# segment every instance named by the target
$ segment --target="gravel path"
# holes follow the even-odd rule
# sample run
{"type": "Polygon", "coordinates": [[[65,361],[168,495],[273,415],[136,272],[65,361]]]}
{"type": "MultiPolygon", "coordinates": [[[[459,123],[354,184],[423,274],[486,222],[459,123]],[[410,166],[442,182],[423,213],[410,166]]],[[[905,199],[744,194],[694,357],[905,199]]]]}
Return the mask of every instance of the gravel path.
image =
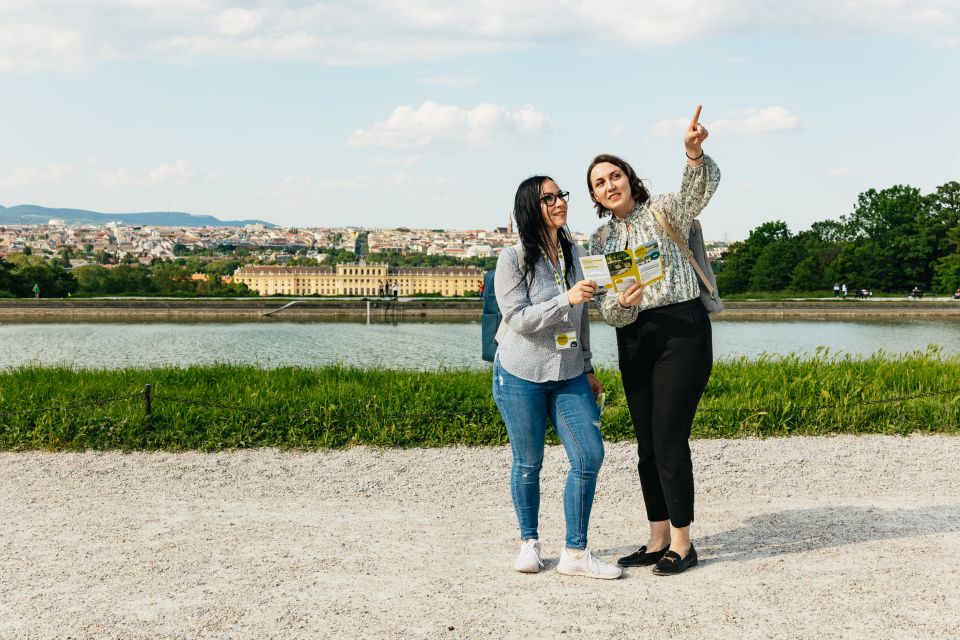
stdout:
{"type": "MultiPolygon", "coordinates": [[[[636,568],[615,582],[561,576],[554,571],[563,539],[561,497],[566,462],[561,448],[549,448],[544,466],[541,528],[548,568],[535,576],[510,570],[517,545],[516,524],[508,493],[508,448],[329,451],[298,453],[265,450],[202,454],[78,454],[0,453],[0,638],[528,638],[551,637],[629,638],[960,638],[960,436],[846,437],[693,441],[698,507],[694,535],[702,564],[681,576],[660,578],[636,568]]],[[[607,558],[627,553],[643,542],[645,526],[632,445],[608,444],[591,525],[591,546],[607,558]]]]}

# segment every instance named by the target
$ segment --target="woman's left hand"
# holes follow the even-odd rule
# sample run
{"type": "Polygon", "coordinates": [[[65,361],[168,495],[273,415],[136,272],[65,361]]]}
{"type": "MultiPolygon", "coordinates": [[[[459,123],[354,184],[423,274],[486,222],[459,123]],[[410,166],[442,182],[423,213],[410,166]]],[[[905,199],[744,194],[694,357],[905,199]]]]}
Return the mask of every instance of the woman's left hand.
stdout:
{"type": "Polygon", "coordinates": [[[702,106],[698,105],[689,127],[684,135],[684,144],[688,157],[696,158],[702,154],[702,144],[707,138],[709,134],[703,125],[698,122],[702,106]]]}
{"type": "Polygon", "coordinates": [[[599,394],[603,392],[603,386],[602,384],[592,371],[586,374],[589,383],[595,397],[599,396],[599,394]]]}

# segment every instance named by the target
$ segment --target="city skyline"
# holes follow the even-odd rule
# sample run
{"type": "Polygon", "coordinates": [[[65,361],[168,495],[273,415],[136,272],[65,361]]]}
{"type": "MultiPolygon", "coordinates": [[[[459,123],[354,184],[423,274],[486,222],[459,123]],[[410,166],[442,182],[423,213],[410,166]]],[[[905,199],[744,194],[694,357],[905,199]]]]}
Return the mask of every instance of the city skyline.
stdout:
{"type": "Polygon", "coordinates": [[[284,227],[324,227],[492,229],[506,224],[518,182],[532,174],[548,174],[572,194],[569,225],[586,234],[599,224],[587,192],[584,170],[595,153],[613,152],[630,160],[655,194],[677,189],[684,165],[681,130],[696,104],[704,104],[701,121],[712,131],[704,149],[716,159],[725,178],[702,219],[707,237],[738,240],[761,223],[780,218],[795,231],[850,213],[861,191],[908,183],[926,192],[960,176],[960,141],[950,125],[960,89],[951,80],[960,61],[960,8],[955,1],[784,2],[774,8],[756,0],[629,3],[483,3],[482,11],[425,0],[404,3],[260,1],[246,3],[134,0],[75,3],[53,0],[42,5],[15,0],[0,7],[0,74],[9,98],[1,102],[0,204],[82,208],[98,211],[183,211],[225,219],[259,218],[284,227]]]}

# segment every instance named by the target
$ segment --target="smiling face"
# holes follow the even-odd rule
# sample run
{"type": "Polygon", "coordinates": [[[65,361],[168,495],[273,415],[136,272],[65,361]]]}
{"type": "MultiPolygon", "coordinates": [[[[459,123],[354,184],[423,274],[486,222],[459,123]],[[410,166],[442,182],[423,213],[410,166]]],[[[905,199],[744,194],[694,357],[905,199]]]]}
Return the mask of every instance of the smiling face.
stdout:
{"type": "Polygon", "coordinates": [[[545,225],[551,235],[555,235],[558,229],[562,228],[566,224],[568,207],[567,203],[559,197],[561,190],[557,184],[551,179],[547,179],[542,182],[540,188],[540,194],[541,198],[540,203],[541,215],[545,225]],[[553,205],[547,205],[544,201],[544,196],[553,195],[555,201],[553,205]]]}
{"type": "Polygon", "coordinates": [[[594,166],[590,172],[591,197],[603,207],[610,210],[618,217],[623,217],[633,209],[636,203],[633,197],[630,182],[625,172],[618,166],[609,162],[600,162],[594,166]]]}

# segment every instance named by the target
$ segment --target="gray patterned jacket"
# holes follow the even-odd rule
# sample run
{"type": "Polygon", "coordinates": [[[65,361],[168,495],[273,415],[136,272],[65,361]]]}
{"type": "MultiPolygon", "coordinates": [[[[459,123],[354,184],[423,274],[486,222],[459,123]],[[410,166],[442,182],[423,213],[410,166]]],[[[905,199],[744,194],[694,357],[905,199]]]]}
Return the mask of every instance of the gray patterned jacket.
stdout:
{"type": "Polygon", "coordinates": [[[641,305],[626,309],[620,306],[616,295],[600,289],[594,299],[604,321],[615,327],[623,327],[635,321],[640,311],[695,299],[701,294],[695,271],[671,239],[655,220],[652,210],[657,209],[665,215],[683,239],[688,236],[693,220],[708,204],[720,181],[720,171],[714,160],[705,154],[702,164],[695,168],[686,165],[679,192],[662,194],[636,207],[622,220],[610,214],[610,219],[598,228],[591,237],[589,253],[595,255],[621,250],[628,245],[634,247],[652,239],[658,240],[664,262],[664,278],[646,287],[641,305]],[[606,241],[601,245],[602,230],[608,228],[606,241]]]}

